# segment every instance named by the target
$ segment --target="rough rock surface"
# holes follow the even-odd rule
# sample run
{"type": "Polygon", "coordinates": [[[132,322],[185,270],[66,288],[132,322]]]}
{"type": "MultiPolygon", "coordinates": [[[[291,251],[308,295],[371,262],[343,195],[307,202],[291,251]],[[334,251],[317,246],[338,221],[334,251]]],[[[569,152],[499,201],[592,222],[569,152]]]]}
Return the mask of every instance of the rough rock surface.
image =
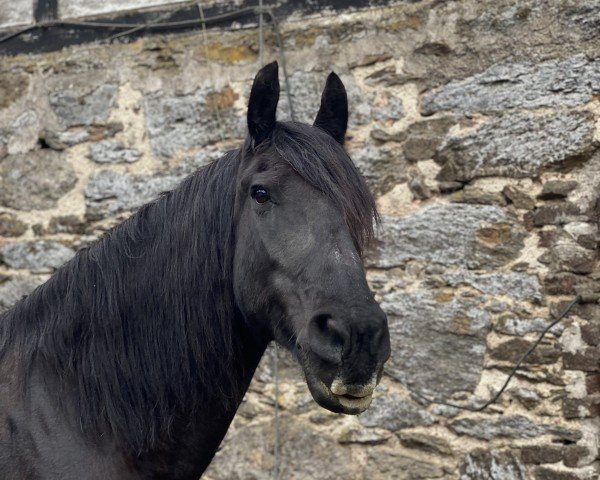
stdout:
{"type": "Polygon", "coordinates": [[[237,138],[242,136],[244,132],[244,124],[234,111],[233,106],[235,95],[230,89],[218,92],[205,88],[201,88],[193,93],[182,95],[174,95],[162,91],[150,94],[145,97],[146,127],[151,140],[152,147],[155,154],[168,157],[180,150],[201,146],[219,141],[223,138],[237,138]]]}
{"type": "Polygon", "coordinates": [[[10,243],[0,246],[0,261],[12,268],[17,269],[30,269],[34,271],[42,269],[55,269],[59,267],[67,261],[71,259],[75,252],[71,249],[57,242],[45,241],[29,241],[25,242],[10,243]]]}
{"type": "Polygon", "coordinates": [[[481,306],[479,301],[467,298],[463,299],[441,300],[429,292],[409,293],[398,290],[383,296],[381,306],[388,315],[393,354],[386,367],[386,372],[406,385],[423,393],[446,395],[460,391],[472,391],[478,384],[483,367],[483,360],[486,350],[485,338],[490,326],[490,315],[481,306]]]}
{"type": "Polygon", "coordinates": [[[470,268],[493,268],[506,263],[517,255],[522,245],[523,233],[511,223],[510,217],[499,207],[459,204],[438,204],[427,207],[404,217],[384,217],[378,241],[368,261],[370,265],[381,268],[387,268],[400,265],[409,260],[422,260],[447,265],[458,265],[470,268]]]}
{"type": "Polygon", "coordinates": [[[423,425],[431,425],[435,420],[433,416],[421,409],[413,402],[392,394],[388,396],[375,398],[369,410],[358,417],[361,424],[367,427],[378,427],[395,432],[402,429],[423,425]]]}
{"type": "Polygon", "coordinates": [[[546,115],[522,114],[503,117],[484,124],[474,132],[459,136],[449,136],[435,155],[435,160],[443,166],[437,178],[446,181],[468,181],[475,178],[491,176],[503,176],[515,178],[537,177],[543,169],[556,166],[569,160],[579,158],[591,153],[596,145],[594,138],[594,117],[590,112],[572,111],[546,115]]]}
{"type": "Polygon", "coordinates": [[[55,152],[48,150],[39,150],[20,155],[9,155],[0,161],[0,205],[14,209],[27,211],[37,209],[48,209],[56,206],[58,200],[73,188],[77,181],[77,177],[72,166],[55,152]]]}
{"type": "Polygon", "coordinates": [[[161,193],[171,190],[182,180],[182,176],[167,176],[159,177],[142,175],[136,176],[125,174],[125,175],[109,170],[102,170],[91,177],[85,191],[87,210],[87,215],[93,218],[99,218],[128,210],[133,210],[153,200],[161,193]]]}
{"type": "Polygon", "coordinates": [[[510,480],[526,480],[527,476],[526,471],[524,466],[516,455],[510,452],[502,452],[483,450],[476,450],[465,457],[460,470],[460,480],[493,480],[497,479],[510,480]]]}
{"type": "Polygon", "coordinates": [[[109,140],[105,140],[95,144],[90,147],[90,156],[93,161],[99,163],[132,163],[138,161],[142,154],[136,149],[132,148],[128,148],[121,142],[109,140]]]}
{"type": "Polygon", "coordinates": [[[451,82],[444,86],[425,95],[421,109],[423,114],[427,115],[446,110],[461,112],[499,112],[515,108],[570,107],[584,104],[590,101],[593,95],[600,93],[600,59],[589,58],[584,55],[576,55],[570,58],[553,60],[539,63],[525,62],[514,63],[508,62],[494,65],[482,72],[463,80],[451,82]]]}
{"type": "Polygon", "coordinates": [[[89,125],[93,123],[103,122],[108,119],[109,111],[116,99],[117,93],[117,86],[113,84],[105,84],[86,92],[81,92],[69,90],[63,91],[57,91],[50,94],[48,100],[50,106],[56,115],[62,122],[65,126],[89,125]]]}

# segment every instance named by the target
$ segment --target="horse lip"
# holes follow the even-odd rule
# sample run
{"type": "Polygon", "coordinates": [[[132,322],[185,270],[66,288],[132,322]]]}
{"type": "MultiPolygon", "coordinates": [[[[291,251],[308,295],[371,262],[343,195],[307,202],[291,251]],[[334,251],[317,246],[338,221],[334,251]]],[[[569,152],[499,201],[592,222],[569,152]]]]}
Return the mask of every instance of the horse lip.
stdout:
{"type": "Polygon", "coordinates": [[[373,393],[377,384],[377,375],[374,375],[369,383],[359,386],[346,385],[340,378],[335,378],[329,389],[332,394],[336,396],[340,396],[352,399],[353,398],[363,398],[371,396],[373,393]]]}
{"type": "Polygon", "coordinates": [[[335,412],[354,415],[362,413],[370,406],[372,399],[372,392],[362,397],[357,397],[350,395],[337,395],[332,392],[330,388],[317,378],[313,377],[309,383],[309,387],[316,401],[323,407],[335,412]]]}
{"type": "Polygon", "coordinates": [[[372,399],[372,394],[361,397],[353,397],[348,395],[338,396],[333,396],[344,408],[348,410],[348,413],[361,413],[369,407],[371,403],[372,399]]]}

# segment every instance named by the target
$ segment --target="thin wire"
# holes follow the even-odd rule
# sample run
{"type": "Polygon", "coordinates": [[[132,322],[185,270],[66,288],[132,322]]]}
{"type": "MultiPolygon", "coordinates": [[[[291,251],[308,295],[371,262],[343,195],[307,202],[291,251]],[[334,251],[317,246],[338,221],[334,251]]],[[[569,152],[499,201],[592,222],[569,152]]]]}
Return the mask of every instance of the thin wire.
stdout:
{"type": "Polygon", "coordinates": [[[260,11],[259,16],[259,62],[262,68],[264,64],[264,37],[263,30],[264,20],[262,11],[263,9],[263,0],[259,0],[259,7],[260,11]]]}
{"type": "MultiPolygon", "coordinates": [[[[0,38],[0,44],[26,33],[41,28],[64,27],[99,28],[116,29],[124,29],[128,30],[121,35],[114,36],[115,38],[121,36],[132,33],[141,29],[154,30],[168,28],[189,27],[198,25],[198,20],[188,20],[173,22],[154,23],[150,22],[144,23],[117,23],[86,21],[55,21],[44,21],[17,31],[0,38]]],[[[260,15],[262,20],[263,13],[269,15],[274,33],[277,41],[285,84],[291,119],[296,122],[296,116],[292,100],[290,83],[286,64],[285,47],[282,40],[277,19],[272,7],[248,7],[235,11],[207,17],[202,20],[202,26],[205,31],[207,25],[213,23],[229,19],[233,19],[248,15],[252,13],[260,15]]]]}
{"type": "Polygon", "coordinates": [[[272,353],[273,372],[274,378],[275,404],[274,419],[275,427],[274,450],[274,463],[273,476],[274,480],[279,480],[280,472],[280,430],[279,407],[279,385],[278,362],[278,347],[276,343],[274,343],[274,347],[272,353]]]}
{"type": "MultiPolygon", "coordinates": [[[[106,29],[141,29],[146,28],[151,30],[167,28],[189,27],[198,25],[198,20],[187,20],[159,23],[148,22],[144,23],[119,23],[88,21],[51,20],[49,21],[43,21],[29,26],[0,38],[0,43],[3,43],[13,38],[33,30],[44,28],[61,27],[74,27],[106,29]]],[[[205,20],[207,24],[215,23],[223,20],[234,19],[257,12],[257,7],[246,7],[238,10],[208,17],[205,20]]],[[[170,13],[180,10],[174,10],[170,13]]]]}
{"type": "Polygon", "coordinates": [[[276,38],[280,55],[280,59],[286,88],[286,94],[290,110],[290,114],[292,121],[296,121],[296,118],[291,95],[291,89],[286,64],[285,48],[281,38],[278,22],[274,13],[271,7],[263,7],[263,11],[270,16],[272,27],[276,36],[276,38]]]}
{"type": "Polygon", "coordinates": [[[475,407],[460,405],[449,402],[440,401],[431,399],[419,392],[413,390],[405,386],[411,393],[430,404],[434,404],[443,405],[463,410],[478,412],[482,411],[497,401],[503,393],[521,365],[540,343],[548,331],[561,321],[570,311],[576,304],[580,303],[582,299],[581,296],[578,296],[568,304],[560,315],[545,328],[537,339],[522,356],[514,367],[501,388],[492,398],[479,407],[475,407]]]}
{"type": "MultiPolygon", "coordinates": [[[[216,89],[215,74],[214,76],[213,65],[209,58],[208,39],[206,28],[206,21],[203,10],[201,2],[198,2],[197,7],[199,11],[202,30],[203,39],[205,54],[206,61],[208,65],[211,85],[216,89]]],[[[214,103],[214,112],[217,120],[219,136],[221,141],[224,141],[223,123],[220,112],[219,104],[218,103],[218,98],[214,103]]]]}
{"type": "Polygon", "coordinates": [[[104,40],[105,42],[109,42],[113,40],[124,36],[131,35],[131,34],[144,29],[151,25],[154,25],[159,23],[173,13],[172,11],[169,11],[159,16],[154,20],[143,25],[139,25],[130,29],[111,36],[104,40]]]}

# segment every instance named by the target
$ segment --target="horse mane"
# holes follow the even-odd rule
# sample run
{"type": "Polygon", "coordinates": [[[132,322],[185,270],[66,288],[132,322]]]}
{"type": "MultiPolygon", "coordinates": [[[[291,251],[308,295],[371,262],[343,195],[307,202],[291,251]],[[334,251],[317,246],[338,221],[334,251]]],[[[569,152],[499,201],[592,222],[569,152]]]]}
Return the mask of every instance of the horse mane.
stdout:
{"type": "MultiPolygon", "coordinates": [[[[70,398],[81,430],[92,438],[107,434],[140,454],[170,436],[178,423],[189,421],[208,402],[219,402],[226,408],[235,408],[244,392],[239,391],[233,372],[243,367],[239,362],[243,339],[234,337],[241,318],[233,293],[234,213],[236,178],[239,165],[251,153],[248,139],[240,150],[233,151],[187,178],[176,188],[141,208],[127,220],[113,229],[91,247],[81,250],[43,285],[0,316],[0,360],[14,354],[27,376],[37,367],[61,404],[70,398]]],[[[258,149],[273,148],[301,177],[328,196],[345,217],[358,250],[373,236],[373,220],[377,215],[374,201],[363,179],[341,146],[318,128],[291,122],[277,124],[271,135],[258,149]]]]}

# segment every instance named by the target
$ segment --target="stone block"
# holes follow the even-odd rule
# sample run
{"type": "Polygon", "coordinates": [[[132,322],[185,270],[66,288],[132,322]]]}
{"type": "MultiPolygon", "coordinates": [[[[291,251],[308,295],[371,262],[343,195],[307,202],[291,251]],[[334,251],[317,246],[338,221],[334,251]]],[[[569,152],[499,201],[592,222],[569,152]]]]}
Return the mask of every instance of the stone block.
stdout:
{"type": "Polygon", "coordinates": [[[104,140],[91,145],[89,151],[89,155],[92,160],[97,163],[109,163],[113,164],[120,163],[132,163],[138,161],[142,154],[140,151],[134,148],[127,148],[122,142],[113,140],[104,140]]]}
{"type": "Polygon", "coordinates": [[[28,226],[23,222],[19,220],[16,216],[7,212],[0,212],[0,237],[17,237],[23,234],[27,231],[28,226]]]}
{"type": "Polygon", "coordinates": [[[582,433],[578,431],[561,427],[554,425],[537,423],[533,420],[521,415],[509,415],[511,416],[493,417],[489,416],[485,417],[467,417],[452,421],[448,427],[458,435],[465,435],[484,440],[490,440],[496,438],[509,438],[518,439],[535,438],[544,435],[551,435],[569,441],[576,441],[582,438],[582,433]]]}
{"type": "Polygon", "coordinates": [[[412,401],[404,399],[396,394],[389,394],[387,395],[376,395],[369,409],[358,417],[359,422],[366,427],[376,427],[385,429],[391,431],[396,431],[417,426],[430,425],[434,423],[435,418],[412,401]]]}
{"type": "Polygon", "coordinates": [[[508,115],[489,121],[474,131],[465,134],[448,137],[438,150],[434,158],[442,167],[437,179],[444,181],[469,181],[476,178],[495,176],[515,178],[537,177],[544,168],[559,166],[572,158],[580,158],[592,153],[595,147],[594,132],[594,117],[590,112],[580,111],[565,111],[556,113],[541,115],[526,113],[508,115]]]}
{"type": "Polygon", "coordinates": [[[178,152],[214,143],[224,139],[240,138],[246,135],[246,126],[242,117],[238,117],[233,106],[236,95],[230,87],[226,87],[225,91],[217,92],[210,88],[201,88],[190,94],[173,94],[162,91],[154,92],[145,96],[144,103],[144,108],[146,115],[146,127],[154,154],[168,158],[178,152]],[[217,95],[225,96],[229,101],[218,100],[217,95]]]}
{"type": "Polygon", "coordinates": [[[459,480],[490,480],[494,479],[511,480],[527,480],[527,475],[526,470],[516,454],[510,451],[500,451],[494,450],[476,449],[465,456],[460,467],[460,475],[459,480]]]}
{"type": "Polygon", "coordinates": [[[578,186],[578,182],[574,181],[552,180],[544,183],[542,191],[538,196],[539,199],[546,200],[554,200],[559,199],[566,198],[570,192],[574,190],[578,186]]]}
{"type": "Polygon", "coordinates": [[[495,206],[458,204],[434,204],[403,217],[384,217],[377,241],[367,259],[367,265],[382,268],[388,268],[401,265],[410,260],[420,260],[447,265],[455,265],[464,267],[489,269],[498,267],[517,257],[523,245],[524,231],[517,227],[503,210],[495,206]]]}
{"type": "Polygon", "coordinates": [[[398,435],[402,445],[406,448],[418,450],[425,452],[448,456],[453,455],[453,450],[451,444],[445,439],[441,437],[424,433],[416,432],[402,432],[398,435]]]}
{"type": "Polygon", "coordinates": [[[600,60],[586,57],[585,55],[576,55],[569,58],[536,63],[528,62],[507,62],[494,65],[482,72],[462,80],[453,81],[427,94],[423,100],[421,111],[425,115],[447,110],[459,112],[500,112],[508,109],[525,108],[535,109],[545,107],[571,107],[584,104],[590,101],[592,97],[600,92],[600,60]]]}
{"type": "Polygon", "coordinates": [[[563,352],[563,364],[565,369],[570,370],[576,370],[590,372],[600,372],[600,347],[588,347],[580,351],[574,353],[570,352],[563,352]]]}
{"type": "Polygon", "coordinates": [[[525,446],[521,448],[521,458],[524,464],[534,464],[536,465],[560,462],[562,460],[564,447],[548,445],[533,445],[531,446],[525,446]]]}
{"type": "Polygon", "coordinates": [[[86,202],[86,215],[93,220],[116,214],[125,211],[134,210],[155,199],[159,194],[174,189],[184,176],[177,176],[167,175],[163,176],[151,175],[138,175],[124,174],[110,170],[102,170],[91,177],[85,190],[86,202]]]}
{"type": "Polygon", "coordinates": [[[6,265],[11,268],[18,269],[28,269],[35,271],[58,268],[73,257],[75,252],[71,249],[58,242],[37,240],[39,241],[31,241],[11,243],[0,246],[0,260],[6,265]]]}
{"type": "Polygon", "coordinates": [[[117,85],[111,84],[105,84],[88,91],[70,90],[55,91],[49,95],[48,100],[51,108],[64,125],[68,127],[83,125],[90,125],[96,123],[101,123],[107,121],[109,116],[110,111],[116,100],[118,89],[117,85]]]}
{"type": "Polygon", "coordinates": [[[44,149],[18,155],[9,155],[0,161],[0,205],[23,211],[52,209],[57,205],[57,201],[74,187],[77,181],[77,177],[73,167],[56,152],[48,149],[44,149]]]}

